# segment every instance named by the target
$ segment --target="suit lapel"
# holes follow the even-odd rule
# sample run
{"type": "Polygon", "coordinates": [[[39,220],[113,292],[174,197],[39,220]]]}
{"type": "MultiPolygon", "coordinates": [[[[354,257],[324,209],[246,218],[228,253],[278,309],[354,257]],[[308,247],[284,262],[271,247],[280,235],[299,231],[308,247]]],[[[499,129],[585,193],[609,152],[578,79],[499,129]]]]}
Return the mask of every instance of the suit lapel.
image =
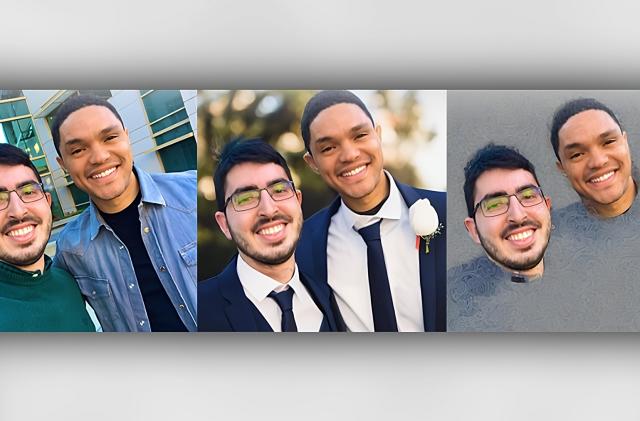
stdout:
{"type": "Polygon", "coordinates": [[[316,277],[317,281],[328,282],[327,253],[328,231],[332,216],[336,213],[341,204],[341,200],[339,196],[337,196],[323,215],[318,224],[315,225],[311,233],[313,254],[310,258],[312,258],[314,263],[316,277]]]}
{"type": "Polygon", "coordinates": [[[328,322],[330,331],[336,331],[338,330],[332,309],[330,297],[330,290],[327,288],[324,290],[320,287],[304,273],[300,272],[300,279],[307,289],[313,300],[323,314],[324,318],[323,323],[328,322]]]}
{"type": "Polygon", "coordinates": [[[253,313],[251,309],[252,304],[245,295],[236,271],[237,256],[222,274],[220,290],[227,303],[224,310],[233,331],[258,331],[258,327],[253,313]]]}

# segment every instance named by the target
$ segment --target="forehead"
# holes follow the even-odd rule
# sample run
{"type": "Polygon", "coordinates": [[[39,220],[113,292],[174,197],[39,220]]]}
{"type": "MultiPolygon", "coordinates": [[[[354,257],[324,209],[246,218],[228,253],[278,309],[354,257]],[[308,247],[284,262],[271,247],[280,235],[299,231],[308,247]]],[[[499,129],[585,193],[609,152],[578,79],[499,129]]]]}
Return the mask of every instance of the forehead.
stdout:
{"type": "Polygon", "coordinates": [[[121,127],[121,123],[112,111],[106,107],[97,105],[91,105],[79,109],[73,112],[64,120],[59,129],[61,141],[71,138],[75,138],[85,136],[101,130],[112,125],[116,125],[121,127]]]}
{"type": "Polygon", "coordinates": [[[13,189],[17,185],[26,181],[32,181],[39,182],[33,170],[23,165],[15,165],[11,166],[7,165],[0,165],[0,186],[9,190],[13,189]]]}
{"type": "Polygon", "coordinates": [[[236,165],[227,173],[225,184],[225,190],[228,195],[235,190],[249,186],[256,186],[262,188],[274,180],[279,179],[288,179],[286,172],[281,166],[274,163],[258,163],[249,162],[236,165]]]}
{"type": "Polygon", "coordinates": [[[586,143],[596,138],[606,132],[614,130],[621,133],[620,127],[609,114],[601,110],[587,110],[570,117],[560,129],[558,133],[559,141],[559,145],[562,146],[566,143],[586,143]]]}
{"type": "Polygon", "coordinates": [[[537,185],[535,179],[531,173],[523,169],[492,169],[482,173],[475,182],[475,189],[474,202],[478,201],[487,195],[499,192],[505,192],[508,194],[513,194],[521,187],[527,185],[537,185]]]}
{"type": "Polygon", "coordinates": [[[338,136],[356,126],[363,124],[373,127],[371,121],[363,110],[359,106],[349,103],[340,103],[329,107],[320,112],[310,124],[310,137],[312,141],[318,138],[329,136],[338,136]]]}

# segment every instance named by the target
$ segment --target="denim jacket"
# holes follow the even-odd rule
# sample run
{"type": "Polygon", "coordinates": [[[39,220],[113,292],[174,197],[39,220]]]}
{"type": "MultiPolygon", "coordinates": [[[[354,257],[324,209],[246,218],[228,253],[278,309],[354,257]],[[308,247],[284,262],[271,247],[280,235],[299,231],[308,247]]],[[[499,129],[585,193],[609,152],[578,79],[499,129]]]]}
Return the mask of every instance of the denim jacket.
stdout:
{"type": "MultiPolygon", "coordinates": [[[[142,197],[139,206],[142,239],[157,274],[179,316],[189,331],[197,331],[196,281],[197,277],[196,172],[149,174],[136,167],[136,171],[142,197]]],[[[59,238],[54,264],[67,270],[74,276],[84,297],[93,308],[104,331],[126,331],[151,332],[150,325],[131,259],[128,250],[103,219],[95,205],[92,201],[90,205],[79,217],[66,225],[59,238]]]]}

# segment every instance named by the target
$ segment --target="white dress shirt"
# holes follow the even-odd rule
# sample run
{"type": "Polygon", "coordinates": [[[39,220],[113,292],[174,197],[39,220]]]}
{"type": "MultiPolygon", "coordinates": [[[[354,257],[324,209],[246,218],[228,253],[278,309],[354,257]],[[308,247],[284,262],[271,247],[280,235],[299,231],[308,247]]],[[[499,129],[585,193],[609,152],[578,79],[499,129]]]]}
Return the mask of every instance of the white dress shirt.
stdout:
{"type": "Polygon", "coordinates": [[[277,293],[292,288],[294,292],[292,303],[292,308],[298,332],[319,332],[324,316],[315,303],[300,279],[297,265],[295,265],[293,276],[287,283],[281,283],[259,272],[247,264],[239,254],[237,261],[236,270],[246,296],[253,303],[275,332],[281,332],[282,312],[276,301],[268,296],[273,290],[277,293]]]}
{"type": "Polygon", "coordinates": [[[424,326],[419,266],[419,255],[416,246],[416,235],[410,224],[408,209],[392,177],[386,172],[390,185],[390,195],[376,215],[360,215],[352,211],[342,202],[338,212],[332,217],[328,232],[327,255],[328,282],[334,293],[340,312],[349,331],[374,331],[374,326],[368,277],[367,254],[367,246],[357,230],[383,219],[380,225],[381,239],[397,324],[399,331],[424,331],[424,326]]]}

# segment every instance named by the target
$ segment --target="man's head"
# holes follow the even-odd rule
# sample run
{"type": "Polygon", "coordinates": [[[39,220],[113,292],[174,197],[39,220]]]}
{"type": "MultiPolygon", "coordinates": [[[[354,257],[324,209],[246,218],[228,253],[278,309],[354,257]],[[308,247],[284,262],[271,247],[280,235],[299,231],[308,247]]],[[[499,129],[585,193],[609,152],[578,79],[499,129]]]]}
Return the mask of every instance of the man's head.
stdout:
{"type": "Polygon", "coordinates": [[[635,196],[635,187],[631,174],[632,170],[631,157],[626,134],[615,114],[605,105],[594,99],[582,98],[567,102],[558,109],[553,118],[551,133],[551,143],[558,159],[557,167],[567,178],[575,191],[579,194],[587,207],[602,217],[612,217],[621,214],[630,207],[635,196]]]}
{"type": "Polygon", "coordinates": [[[513,271],[526,272],[536,268],[542,260],[549,241],[551,223],[550,218],[551,201],[542,194],[533,165],[515,149],[509,147],[490,144],[479,150],[466,165],[464,191],[468,214],[464,222],[470,237],[484,248],[489,257],[497,263],[513,271]]]}
{"type": "Polygon", "coordinates": [[[380,127],[375,125],[369,111],[358,97],[347,91],[324,91],[315,95],[306,105],[301,121],[301,129],[307,152],[304,158],[308,165],[323,178],[326,183],[339,194],[348,206],[355,211],[366,211],[378,205],[386,197],[388,190],[388,183],[383,171],[383,160],[381,142],[380,127]]]}
{"type": "Polygon", "coordinates": [[[108,101],[92,96],[81,95],[69,98],[61,105],[56,114],[52,126],[53,140],[59,155],[58,162],[69,174],[78,188],[86,192],[100,209],[111,213],[121,210],[133,201],[138,191],[138,186],[132,171],[133,161],[129,141],[128,132],[124,127],[123,122],[116,110],[108,101]]]}
{"type": "Polygon", "coordinates": [[[42,180],[37,170],[25,152],[14,146],[6,144],[0,144],[0,260],[25,270],[43,269],[44,263],[43,254],[51,233],[52,216],[50,207],[51,203],[51,195],[43,191],[42,180]]]}
{"type": "Polygon", "coordinates": [[[228,143],[221,153],[214,177],[218,210],[215,214],[215,219],[225,236],[236,243],[239,251],[247,263],[254,267],[279,265],[291,259],[298,241],[302,224],[301,193],[295,190],[287,163],[282,156],[267,143],[261,140],[238,140],[228,143]]]}

